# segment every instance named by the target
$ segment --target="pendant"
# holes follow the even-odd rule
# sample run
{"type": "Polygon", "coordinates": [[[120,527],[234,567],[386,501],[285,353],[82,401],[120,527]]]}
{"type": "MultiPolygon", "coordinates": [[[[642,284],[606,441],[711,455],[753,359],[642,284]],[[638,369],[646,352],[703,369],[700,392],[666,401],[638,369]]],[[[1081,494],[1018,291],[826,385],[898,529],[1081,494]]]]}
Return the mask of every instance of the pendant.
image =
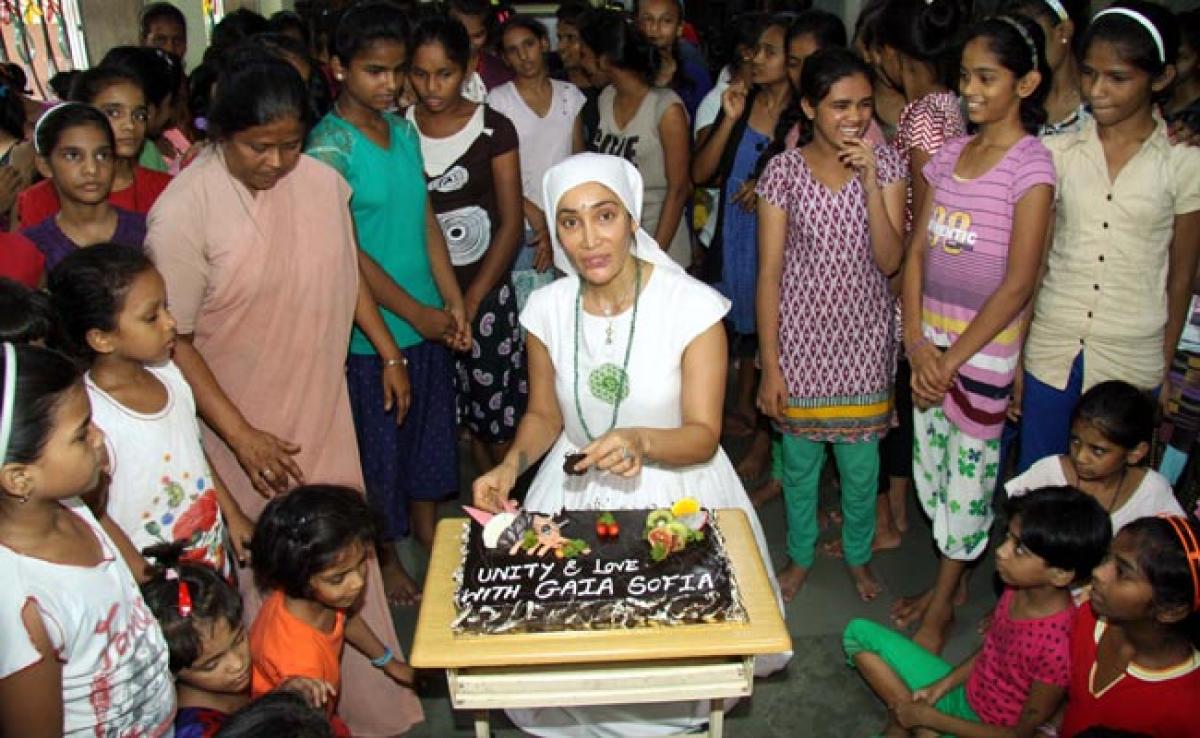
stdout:
{"type": "Polygon", "coordinates": [[[605,336],[605,345],[613,345],[613,325],[611,320],[606,327],[605,336]]]}
{"type": "Polygon", "coordinates": [[[622,367],[612,363],[605,363],[593,370],[588,377],[588,387],[593,397],[607,404],[615,406],[619,402],[627,398],[629,391],[628,375],[622,367]]]}

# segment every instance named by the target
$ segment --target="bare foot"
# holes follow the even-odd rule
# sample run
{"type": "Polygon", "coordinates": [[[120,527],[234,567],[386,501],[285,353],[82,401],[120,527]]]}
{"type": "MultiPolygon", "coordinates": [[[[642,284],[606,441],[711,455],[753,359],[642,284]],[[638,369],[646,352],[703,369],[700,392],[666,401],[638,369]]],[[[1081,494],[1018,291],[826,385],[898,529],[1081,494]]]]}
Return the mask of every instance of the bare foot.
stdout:
{"type": "Polygon", "coordinates": [[[782,481],[775,479],[770,479],[750,493],[750,498],[752,503],[755,508],[759,508],[782,494],[782,481]]]}
{"type": "Polygon", "coordinates": [[[882,593],[882,587],[868,564],[853,566],[848,567],[850,573],[860,597],[865,602],[870,602],[882,593]]]}
{"type": "Polygon", "coordinates": [[[924,616],[932,597],[932,589],[915,596],[898,598],[891,606],[889,613],[893,624],[899,629],[906,629],[921,620],[924,616]]]}
{"type": "Polygon", "coordinates": [[[820,529],[823,530],[831,526],[841,526],[843,523],[843,517],[841,511],[834,508],[818,511],[818,524],[820,529]]]}
{"type": "MultiPolygon", "coordinates": [[[[872,552],[894,549],[900,547],[901,539],[898,533],[893,532],[890,534],[878,532],[872,544],[872,552]]],[[[843,558],[844,554],[843,540],[839,537],[825,542],[821,544],[821,550],[826,554],[835,558],[843,558]]]]}
{"type": "Polygon", "coordinates": [[[809,570],[794,563],[790,563],[776,575],[779,583],[782,597],[785,603],[791,602],[804,585],[809,570]]]}
{"type": "Polygon", "coordinates": [[[401,606],[414,606],[420,603],[422,595],[416,583],[404,569],[398,560],[390,556],[388,561],[381,561],[381,572],[387,597],[391,603],[401,606]]]}

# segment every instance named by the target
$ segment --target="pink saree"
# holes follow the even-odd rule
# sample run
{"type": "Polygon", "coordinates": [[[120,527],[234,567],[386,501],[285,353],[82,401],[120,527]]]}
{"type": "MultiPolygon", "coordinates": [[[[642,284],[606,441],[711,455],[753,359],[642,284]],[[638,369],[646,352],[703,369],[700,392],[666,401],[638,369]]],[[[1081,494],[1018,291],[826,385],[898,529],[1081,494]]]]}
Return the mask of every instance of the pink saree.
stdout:
{"type": "MultiPolygon", "coordinates": [[[[272,189],[253,194],[229,173],[217,148],[208,148],[170,184],[149,214],[147,246],[166,282],[169,300],[181,334],[194,333],[194,343],[228,396],[253,426],[300,445],[296,459],[307,481],[341,484],[364,489],[343,369],[357,294],[358,274],[347,184],[333,169],[306,156],[272,189]]],[[[418,699],[375,668],[356,649],[346,647],[342,659],[342,688],[338,709],[356,737],[399,735],[424,718],[418,699]]],[[[217,472],[248,515],[256,519],[267,502],[254,489],[231,450],[215,432],[203,426],[204,445],[217,472]]],[[[362,614],[378,636],[397,654],[401,653],[377,565],[372,565],[362,614]]],[[[249,623],[262,601],[249,571],[243,569],[241,586],[249,623]]]]}

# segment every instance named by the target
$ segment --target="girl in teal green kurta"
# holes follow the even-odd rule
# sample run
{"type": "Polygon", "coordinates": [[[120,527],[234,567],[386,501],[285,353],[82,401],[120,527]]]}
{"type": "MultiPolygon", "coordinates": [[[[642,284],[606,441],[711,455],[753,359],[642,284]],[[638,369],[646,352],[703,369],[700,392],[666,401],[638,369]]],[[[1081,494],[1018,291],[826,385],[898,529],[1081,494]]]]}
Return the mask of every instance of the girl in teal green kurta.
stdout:
{"type": "MultiPolygon", "coordinates": [[[[409,122],[389,112],[401,83],[408,26],[402,14],[389,6],[372,4],[349,10],[338,23],[332,66],[342,88],[333,110],[310,133],[306,152],[339,170],[353,190],[350,206],[358,237],[360,265],[404,360],[384,362],[357,328],[351,338],[347,368],[348,384],[368,497],[383,515],[385,540],[394,542],[413,530],[424,547],[432,544],[436,502],[458,494],[453,363],[448,349],[463,350],[471,345],[462,297],[440,229],[429,205],[417,131],[409,122]],[[397,398],[394,417],[387,412],[379,376],[385,370],[406,373],[410,384],[409,397],[397,398]]],[[[380,558],[389,596],[404,603],[415,602],[417,589],[387,545],[380,558]]]]}

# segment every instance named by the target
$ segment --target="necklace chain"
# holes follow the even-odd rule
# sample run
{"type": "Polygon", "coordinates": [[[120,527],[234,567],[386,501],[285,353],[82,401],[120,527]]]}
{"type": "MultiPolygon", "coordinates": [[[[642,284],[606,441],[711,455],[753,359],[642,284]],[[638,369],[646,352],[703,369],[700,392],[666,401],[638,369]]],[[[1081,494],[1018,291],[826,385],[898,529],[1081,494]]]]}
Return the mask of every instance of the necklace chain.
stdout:
{"type": "MultiPolygon", "coordinates": [[[[641,262],[634,258],[635,273],[634,296],[630,329],[622,363],[618,386],[615,398],[611,423],[606,433],[616,427],[621,404],[627,392],[628,375],[627,373],[635,331],[640,297],[641,275],[641,262]]],[[[579,390],[579,357],[582,340],[581,332],[583,279],[581,278],[576,300],[574,325],[573,388],[575,407],[582,427],[589,442],[594,441],[596,437],[591,433],[582,409],[579,390]]]]}

